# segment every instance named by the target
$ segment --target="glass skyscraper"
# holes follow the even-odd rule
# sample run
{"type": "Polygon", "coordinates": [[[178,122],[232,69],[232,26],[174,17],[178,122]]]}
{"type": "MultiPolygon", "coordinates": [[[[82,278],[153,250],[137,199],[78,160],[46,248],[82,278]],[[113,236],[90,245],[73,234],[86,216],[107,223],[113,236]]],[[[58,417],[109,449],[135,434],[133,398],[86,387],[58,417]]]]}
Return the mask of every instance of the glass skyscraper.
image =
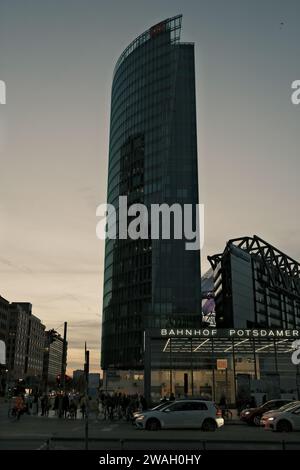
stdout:
{"type": "MultiPolygon", "coordinates": [[[[198,204],[198,178],[197,155],[194,44],[180,42],[181,19],[181,14],[155,25],[135,39],[123,52],[116,65],[113,79],[111,105],[108,184],[107,202],[115,206],[118,215],[119,196],[128,196],[128,206],[134,203],[144,203],[148,208],[152,204],[198,204]]],[[[186,250],[184,238],[167,240],[157,239],[115,239],[106,239],[105,260],[102,337],[102,369],[143,370],[144,331],[149,328],[178,327],[195,327],[201,324],[200,252],[186,250]]]]}

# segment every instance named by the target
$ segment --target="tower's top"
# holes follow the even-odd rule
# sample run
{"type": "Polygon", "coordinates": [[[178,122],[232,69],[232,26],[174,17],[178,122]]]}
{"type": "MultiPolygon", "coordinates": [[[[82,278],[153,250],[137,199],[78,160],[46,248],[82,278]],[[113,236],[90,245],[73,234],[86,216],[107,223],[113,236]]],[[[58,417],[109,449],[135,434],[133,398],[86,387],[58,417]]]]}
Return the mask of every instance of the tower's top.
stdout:
{"type": "Polygon", "coordinates": [[[182,18],[181,14],[165,20],[156,24],[141,34],[130,43],[122,53],[117,62],[114,71],[114,75],[122,63],[132,52],[143,44],[147,41],[152,39],[164,32],[169,31],[170,33],[172,43],[176,43],[180,41],[181,24],[182,18]]]}

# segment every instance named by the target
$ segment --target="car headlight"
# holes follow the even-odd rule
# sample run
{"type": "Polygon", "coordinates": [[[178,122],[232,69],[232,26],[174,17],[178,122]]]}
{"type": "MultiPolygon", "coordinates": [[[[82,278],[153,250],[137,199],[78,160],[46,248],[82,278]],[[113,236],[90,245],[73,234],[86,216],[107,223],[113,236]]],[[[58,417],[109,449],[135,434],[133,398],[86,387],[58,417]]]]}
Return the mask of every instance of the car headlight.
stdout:
{"type": "Polygon", "coordinates": [[[144,419],[144,415],[139,415],[136,419],[136,421],[143,420],[144,419]]]}
{"type": "Polygon", "coordinates": [[[270,417],[269,416],[268,421],[272,421],[276,418],[273,417],[270,417]]]}
{"type": "Polygon", "coordinates": [[[250,414],[250,411],[246,411],[244,414],[246,415],[250,414]]]}

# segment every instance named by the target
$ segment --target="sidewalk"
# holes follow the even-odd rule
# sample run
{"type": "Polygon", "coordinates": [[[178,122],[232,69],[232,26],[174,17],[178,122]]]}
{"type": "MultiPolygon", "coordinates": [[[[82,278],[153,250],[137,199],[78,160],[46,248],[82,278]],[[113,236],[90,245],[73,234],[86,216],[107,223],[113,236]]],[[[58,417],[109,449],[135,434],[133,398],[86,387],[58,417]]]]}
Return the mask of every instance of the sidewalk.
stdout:
{"type": "Polygon", "coordinates": [[[242,421],[241,421],[239,417],[236,409],[230,409],[230,411],[232,414],[232,418],[225,418],[225,425],[241,425],[243,426],[247,424],[242,421]]]}

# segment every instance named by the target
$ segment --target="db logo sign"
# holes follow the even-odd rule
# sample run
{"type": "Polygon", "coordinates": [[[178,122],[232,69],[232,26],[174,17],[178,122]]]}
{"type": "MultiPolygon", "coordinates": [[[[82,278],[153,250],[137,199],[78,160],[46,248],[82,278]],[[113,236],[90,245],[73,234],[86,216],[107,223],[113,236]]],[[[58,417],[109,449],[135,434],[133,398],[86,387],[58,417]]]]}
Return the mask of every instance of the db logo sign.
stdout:
{"type": "Polygon", "coordinates": [[[295,340],[292,345],[294,351],[292,355],[292,363],[295,365],[300,365],[300,340],[295,340]]]}
{"type": "Polygon", "coordinates": [[[0,364],[6,364],[6,347],[4,341],[0,340],[0,364]]]}

